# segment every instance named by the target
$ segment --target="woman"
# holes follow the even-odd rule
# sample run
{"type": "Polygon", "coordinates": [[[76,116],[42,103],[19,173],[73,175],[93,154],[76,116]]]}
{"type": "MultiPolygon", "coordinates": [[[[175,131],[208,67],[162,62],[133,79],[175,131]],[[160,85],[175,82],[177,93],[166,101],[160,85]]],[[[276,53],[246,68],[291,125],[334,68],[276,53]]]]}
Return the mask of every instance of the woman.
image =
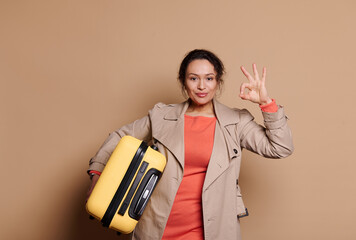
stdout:
{"type": "Polygon", "coordinates": [[[157,186],[145,210],[132,235],[133,239],[191,239],[213,239],[241,239],[240,232],[239,218],[247,214],[241,196],[238,182],[241,159],[241,151],[243,147],[268,158],[281,158],[289,156],[293,150],[291,133],[282,107],[276,105],[275,101],[269,97],[265,86],[266,68],[264,68],[261,79],[253,63],[253,76],[247,72],[245,68],[240,68],[250,82],[241,84],[240,93],[240,98],[256,103],[261,107],[264,120],[265,128],[255,123],[251,114],[246,110],[232,109],[218,102],[215,98],[216,92],[220,89],[223,82],[224,66],[217,56],[206,50],[193,50],[186,55],[181,64],[178,77],[183,89],[188,96],[188,100],[184,103],[167,105],[159,103],[151,110],[147,116],[121,128],[110,135],[98,152],[95,157],[91,159],[88,171],[92,176],[92,189],[112,152],[121,137],[127,134],[146,141],[153,140],[167,159],[167,165],[157,186]]]}

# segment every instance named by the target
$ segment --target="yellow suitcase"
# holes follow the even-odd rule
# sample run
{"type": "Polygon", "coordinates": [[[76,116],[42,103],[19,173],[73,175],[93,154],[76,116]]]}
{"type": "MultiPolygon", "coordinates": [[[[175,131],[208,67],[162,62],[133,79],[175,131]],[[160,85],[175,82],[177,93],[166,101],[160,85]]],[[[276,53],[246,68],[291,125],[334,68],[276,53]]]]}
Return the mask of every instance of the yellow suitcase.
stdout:
{"type": "Polygon", "coordinates": [[[103,225],[119,232],[127,234],[133,231],[153,191],[166,164],[166,159],[162,154],[155,150],[155,147],[148,147],[146,143],[130,136],[124,136],[120,141],[113,152],[107,163],[87,202],[86,207],[88,213],[95,218],[101,221],[103,225]]]}

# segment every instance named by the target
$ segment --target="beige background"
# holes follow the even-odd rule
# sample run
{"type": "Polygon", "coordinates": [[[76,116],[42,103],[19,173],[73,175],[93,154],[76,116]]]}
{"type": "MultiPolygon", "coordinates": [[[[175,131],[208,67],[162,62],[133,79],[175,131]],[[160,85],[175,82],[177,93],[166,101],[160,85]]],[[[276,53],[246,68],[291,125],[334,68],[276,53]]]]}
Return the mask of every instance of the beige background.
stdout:
{"type": "Polygon", "coordinates": [[[117,0],[95,1],[30,1],[0,0],[0,107],[1,111],[0,124],[1,198],[0,239],[50,239],[55,240],[70,239],[118,239],[113,232],[102,228],[98,222],[90,221],[84,209],[85,194],[90,182],[85,172],[89,160],[95,153],[109,132],[144,115],[156,102],[175,103],[183,100],[176,81],[178,66],[185,53],[195,48],[207,48],[218,54],[226,64],[227,72],[225,88],[220,101],[228,105],[249,109],[261,124],[261,115],[258,106],[240,100],[237,95],[240,84],[245,80],[239,69],[240,64],[251,70],[251,63],[256,62],[260,70],[264,64],[268,68],[267,83],[270,95],[285,107],[294,136],[295,153],[285,160],[268,160],[244,151],[241,178],[244,198],[251,216],[241,220],[243,240],[355,239],[356,189],[355,132],[356,31],[355,0],[314,0],[288,1],[284,0],[214,1],[195,0],[185,1],[121,1],[117,0]]]}

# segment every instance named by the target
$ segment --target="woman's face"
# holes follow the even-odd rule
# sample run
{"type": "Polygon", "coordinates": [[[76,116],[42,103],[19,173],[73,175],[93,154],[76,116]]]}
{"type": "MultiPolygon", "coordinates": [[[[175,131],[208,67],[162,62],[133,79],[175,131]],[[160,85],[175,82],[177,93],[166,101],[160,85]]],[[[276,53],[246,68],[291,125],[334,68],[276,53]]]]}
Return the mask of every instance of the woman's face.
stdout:
{"type": "Polygon", "coordinates": [[[202,106],[210,103],[215,95],[216,91],[218,87],[218,83],[216,77],[216,72],[213,65],[207,60],[203,59],[199,59],[191,62],[188,66],[186,72],[185,84],[185,88],[189,97],[196,106],[202,106]]]}

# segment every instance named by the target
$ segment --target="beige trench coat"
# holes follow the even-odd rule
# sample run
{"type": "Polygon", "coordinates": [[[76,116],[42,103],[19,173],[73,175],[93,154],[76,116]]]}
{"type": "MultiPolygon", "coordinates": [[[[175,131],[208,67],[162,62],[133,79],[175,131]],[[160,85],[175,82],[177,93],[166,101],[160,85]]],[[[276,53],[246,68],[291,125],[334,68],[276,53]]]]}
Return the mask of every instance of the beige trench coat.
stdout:
{"type": "MultiPolygon", "coordinates": [[[[252,116],[247,110],[231,109],[213,99],[214,108],[217,119],[215,131],[213,150],[208,167],[202,191],[202,199],[204,234],[206,240],[232,240],[241,239],[240,232],[240,225],[237,216],[245,213],[245,209],[238,184],[241,159],[241,149],[245,148],[263,156],[271,158],[281,158],[289,156],[293,150],[291,131],[287,125],[287,119],[281,106],[276,113],[263,113],[265,128],[254,122],[252,116]]],[[[132,239],[149,240],[161,239],[177,191],[183,176],[184,164],[184,114],[189,104],[185,102],[180,104],[156,104],[147,116],[123,127],[109,135],[107,139],[96,155],[90,161],[89,170],[102,171],[108,159],[121,137],[125,135],[130,135],[147,141],[154,140],[160,152],[166,156],[167,164],[160,180],[145,210],[132,235],[132,239]]]]}

